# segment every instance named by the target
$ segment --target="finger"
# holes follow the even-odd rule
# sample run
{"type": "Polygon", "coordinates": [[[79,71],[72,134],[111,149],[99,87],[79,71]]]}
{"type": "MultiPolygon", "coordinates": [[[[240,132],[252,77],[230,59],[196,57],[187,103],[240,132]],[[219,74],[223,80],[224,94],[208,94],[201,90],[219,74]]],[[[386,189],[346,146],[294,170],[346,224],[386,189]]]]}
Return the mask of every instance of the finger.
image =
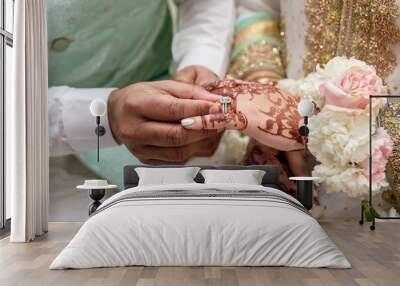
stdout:
{"type": "Polygon", "coordinates": [[[217,132],[213,130],[189,130],[185,129],[182,125],[170,123],[162,122],[149,121],[147,122],[143,122],[136,127],[136,129],[128,131],[125,135],[125,141],[129,142],[140,142],[144,145],[150,145],[162,147],[173,147],[182,146],[202,140],[211,136],[214,136],[217,132]]]}
{"type": "Polygon", "coordinates": [[[199,100],[183,99],[178,98],[168,95],[163,96],[155,97],[147,97],[144,101],[140,109],[140,112],[142,116],[150,120],[159,121],[176,122],[184,118],[195,116],[205,115],[208,114],[210,109],[213,104],[208,101],[199,100]]]}
{"type": "Polygon", "coordinates": [[[229,126],[228,122],[226,119],[225,115],[222,113],[214,113],[216,114],[211,114],[200,116],[192,117],[184,119],[181,121],[181,125],[185,128],[194,130],[198,130],[217,129],[228,128],[229,126]]]}
{"type": "Polygon", "coordinates": [[[221,107],[222,106],[218,103],[215,103],[214,105],[213,103],[209,110],[210,115],[211,114],[220,113],[222,112],[221,107]]]}
{"type": "Polygon", "coordinates": [[[196,73],[194,69],[184,69],[184,70],[177,72],[173,79],[177,81],[190,84],[194,84],[196,80],[196,73]]]}
{"type": "Polygon", "coordinates": [[[200,69],[197,74],[195,81],[196,84],[202,86],[208,83],[218,80],[218,76],[209,70],[206,70],[200,69]]]}
{"type": "MultiPolygon", "coordinates": [[[[220,113],[222,112],[220,104],[212,104],[214,105],[210,108],[209,113],[209,114],[213,114],[220,113]]],[[[216,130],[218,131],[216,132],[220,132],[224,131],[225,128],[221,128],[216,130]]]]}
{"type": "Polygon", "coordinates": [[[207,91],[203,88],[197,85],[184,83],[170,80],[164,80],[166,81],[151,82],[150,84],[155,87],[165,91],[176,97],[184,99],[194,99],[207,100],[213,102],[219,101],[220,96],[207,91]]]}
{"type": "Polygon", "coordinates": [[[180,147],[162,147],[148,146],[148,145],[140,147],[140,153],[139,157],[148,160],[157,160],[161,162],[178,163],[183,163],[187,161],[194,156],[206,156],[206,155],[210,156],[215,150],[215,138],[210,139],[206,139],[190,144],[180,147]],[[206,152],[203,150],[210,150],[213,152],[206,152]]]}

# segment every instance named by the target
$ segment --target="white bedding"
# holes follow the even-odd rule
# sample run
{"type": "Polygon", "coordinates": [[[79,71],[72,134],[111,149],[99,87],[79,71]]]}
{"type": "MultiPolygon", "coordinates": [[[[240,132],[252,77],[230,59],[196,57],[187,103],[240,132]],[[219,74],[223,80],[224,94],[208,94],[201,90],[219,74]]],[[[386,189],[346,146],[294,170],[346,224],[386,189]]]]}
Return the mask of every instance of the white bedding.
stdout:
{"type": "Polygon", "coordinates": [[[156,266],[203,266],[207,265],[222,266],[280,266],[350,268],[350,264],[313,217],[289,204],[260,198],[230,197],[183,197],[138,199],[117,201],[136,192],[154,191],[183,190],[205,192],[209,189],[221,191],[260,190],[272,195],[279,195],[293,202],[298,203],[295,199],[276,189],[251,185],[213,184],[193,184],[135,187],[116,194],[101,205],[98,213],[88,219],[73,239],[51,264],[50,269],[104,267],[135,265],[156,266]]]}

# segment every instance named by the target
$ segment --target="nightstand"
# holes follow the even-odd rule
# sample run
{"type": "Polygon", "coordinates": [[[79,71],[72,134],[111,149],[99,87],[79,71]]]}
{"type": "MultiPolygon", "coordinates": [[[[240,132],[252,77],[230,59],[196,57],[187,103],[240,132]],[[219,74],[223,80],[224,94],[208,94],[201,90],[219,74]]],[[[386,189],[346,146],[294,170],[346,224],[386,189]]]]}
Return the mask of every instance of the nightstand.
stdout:
{"type": "Polygon", "coordinates": [[[297,186],[297,198],[304,206],[306,208],[309,210],[312,208],[313,204],[313,183],[314,181],[319,179],[319,177],[290,177],[289,179],[296,182],[297,186]]]}
{"type": "Polygon", "coordinates": [[[89,206],[88,208],[89,216],[94,212],[97,210],[97,209],[101,204],[100,200],[104,197],[106,188],[107,189],[115,189],[119,187],[116,185],[109,185],[107,181],[108,180],[85,180],[84,184],[82,185],[77,186],[76,188],[80,190],[88,190],[89,192],[89,196],[93,201],[89,206]]]}

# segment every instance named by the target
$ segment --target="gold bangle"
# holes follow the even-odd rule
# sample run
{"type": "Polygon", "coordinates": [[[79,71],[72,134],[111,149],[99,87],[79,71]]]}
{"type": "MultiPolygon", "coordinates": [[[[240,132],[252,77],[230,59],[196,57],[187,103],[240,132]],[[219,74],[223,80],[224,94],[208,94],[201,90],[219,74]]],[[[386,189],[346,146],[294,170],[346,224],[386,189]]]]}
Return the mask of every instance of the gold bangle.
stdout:
{"type": "Polygon", "coordinates": [[[281,52],[279,47],[264,42],[260,42],[244,49],[232,62],[229,69],[228,74],[233,77],[241,79],[246,79],[253,73],[259,74],[251,79],[261,82],[265,82],[268,77],[274,82],[284,77],[285,73],[281,58],[281,52]]]}
{"type": "Polygon", "coordinates": [[[285,70],[282,58],[282,35],[280,31],[281,22],[278,20],[262,19],[242,27],[235,35],[232,52],[232,58],[230,67],[228,71],[229,75],[236,78],[256,81],[262,83],[273,83],[285,77],[285,70]]]}

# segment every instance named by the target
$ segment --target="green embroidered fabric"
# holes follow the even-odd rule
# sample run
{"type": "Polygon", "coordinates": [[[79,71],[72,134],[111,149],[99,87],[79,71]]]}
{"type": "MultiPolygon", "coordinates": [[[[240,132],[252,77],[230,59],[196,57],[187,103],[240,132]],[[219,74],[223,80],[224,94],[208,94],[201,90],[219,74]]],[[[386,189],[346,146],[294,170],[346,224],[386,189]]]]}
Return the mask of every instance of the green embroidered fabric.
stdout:
{"type": "MultiPolygon", "coordinates": [[[[163,0],[121,0],[117,1],[101,0],[92,1],[72,0],[47,0],[49,63],[49,86],[55,86],[66,85],[79,88],[114,87],[122,87],[137,82],[164,79],[168,78],[168,71],[171,60],[172,26],[172,21],[167,2],[163,0]]],[[[96,162],[96,150],[90,150],[76,155],[83,164],[100,176],[107,179],[112,184],[122,185],[122,171],[124,165],[131,164],[136,164],[140,162],[123,146],[101,150],[101,163],[96,162]]]]}

